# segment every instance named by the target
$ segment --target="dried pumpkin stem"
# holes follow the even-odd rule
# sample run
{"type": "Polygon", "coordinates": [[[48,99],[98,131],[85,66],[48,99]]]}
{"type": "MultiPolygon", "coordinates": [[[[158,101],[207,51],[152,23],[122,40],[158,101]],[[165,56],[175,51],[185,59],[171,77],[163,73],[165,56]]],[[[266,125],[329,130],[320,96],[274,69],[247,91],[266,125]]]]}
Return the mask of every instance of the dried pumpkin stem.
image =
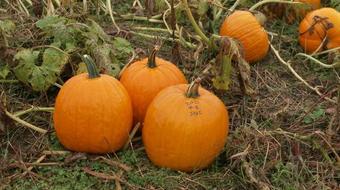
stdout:
{"type": "Polygon", "coordinates": [[[98,71],[92,58],[88,55],[84,55],[80,58],[82,58],[82,60],[86,65],[88,73],[90,79],[92,79],[100,77],[100,75],[98,71]]]}
{"type": "Polygon", "coordinates": [[[27,122],[12,114],[6,110],[5,109],[5,114],[11,119],[17,122],[26,127],[36,131],[43,134],[47,133],[47,130],[37,127],[36,126],[31,124],[27,122]]]}
{"type": "Polygon", "coordinates": [[[186,93],[186,96],[189,98],[196,98],[200,96],[199,91],[199,87],[201,82],[201,78],[198,78],[195,80],[190,84],[186,93]]]}
{"type": "Polygon", "coordinates": [[[291,1],[275,0],[264,0],[262,1],[261,1],[257,3],[250,8],[249,7],[249,11],[253,11],[255,10],[259,7],[265,4],[270,3],[279,3],[294,4],[304,4],[300,2],[291,1]]]}
{"type": "Polygon", "coordinates": [[[152,51],[148,58],[148,60],[147,64],[149,68],[153,68],[157,67],[156,60],[156,55],[160,48],[160,46],[156,45],[152,51]]]}
{"type": "Polygon", "coordinates": [[[336,62],[332,64],[327,64],[323,63],[317,59],[311,56],[304,53],[299,53],[295,55],[297,56],[301,56],[305,57],[318,64],[322,67],[329,69],[336,68],[340,67],[340,61],[338,62],[336,62]]]}
{"type": "Polygon", "coordinates": [[[278,51],[278,49],[277,51],[271,43],[270,46],[275,55],[279,60],[279,62],[283,64],[288,67],[288,68],[293,75],[300,81],[304,84],[310,89],[314,91],[314,92],[320,96],[326,98],[324,99],[330,102],[335,103],[336,103],[336,101],[327,97],[324,97],[324,93],[323,95],[319,90],[319,88],[311,86],[308,82],[303,79],[294,69],[289,62],[287,62],[284,60],[283,60],[278,51]]]}
{"type": "Polygon", "coordinates": [[[209,39],[202,31],[195,20],[188,5],[188,4],[187,0],[181,0],[183,4],[186,11],[188,17],[195,31],[202,39],[206,44],[209,44],[209,39]]]}

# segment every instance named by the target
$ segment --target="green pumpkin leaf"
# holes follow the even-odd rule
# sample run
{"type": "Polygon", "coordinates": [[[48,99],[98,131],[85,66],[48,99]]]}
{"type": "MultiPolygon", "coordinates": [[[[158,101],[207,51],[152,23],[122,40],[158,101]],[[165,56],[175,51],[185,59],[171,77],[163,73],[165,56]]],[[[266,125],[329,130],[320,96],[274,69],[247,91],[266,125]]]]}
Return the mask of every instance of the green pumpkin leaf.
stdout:
{"type": "Polygon", "coordinates": [[[209,8],[209,4],[208,4],[207,0],[200,0],[198,3],[198,9],[197,11],[198,15],[203,16],[206,14],[209,8]]]}
{"type": "Polygon", "coordinates": [[[46,31],[49,30],[54,29],[57,27],[55,26],[60,26],[66,23],[67,19],[63,17],[55,16],[47,16],[42,19],[36,22],[36,26],[42,30],[46,31]]]}
{"type": "Polygon", "coordinates": [[[30,49],[25,49],[18,52],[14,57],[19,63],[14,69],[14,73],[18,79],[27,85],[31,86],[33,90],[38,91],[45,91],[52,85],[56,82],[58,76],[59,76],[62,69],[67,62],[69,57],[68,54],[65,53],[53,48],[49,48],[41,51],[34,51],[30,49]],[[39,63],[39,56],[42,52],[42,63],[39,63]]]}
{"type": "Polygon", "coordinates": [[[103,45],[94,47],[92,50],[92,52],[93,56],[96,61],[97,66],[101,71],[110,75],[115,76],[120,72],[120,62],[118,61],[117,60],[114,55],[115,55],[114,48],[109,44],[105,44],[103,45]]]}
{"type": "Polygon", "coordinates": [[[88,32],[85,34],[84,34],[87,38],[91,39],[97,43],[99,43],[99,38],[101,41],[101,43],[105,42],[110,41],[110,38],[105,32],[100,25],[93,20],[89,19],[90,23],[89,22],[88,32]]]}
{"type": "Polygon", "coordinates": [[[0,78],[2,79],[6,79],[6,78],[10,72],[10,70],[7,64],[2,65],[1,63],[0,65],[0,78]]]}
{"type": "Polygon", "coordinates": [[[133,52],[134,51],[130,43],[130,42],[123,38],[117,37],[113,40],[113,43],[114,47],[117,52],[117,58],[121,60],[124,59],[125,59],[130,56],[133,52]]]}
{"type": "Polygon", "coordinates": [[[14,31],[16,27],[14,22],[10,20],[0,20],[0,31],[2,31],[6,34],[8,35],[13,32],[14,32],[14,31]]]}

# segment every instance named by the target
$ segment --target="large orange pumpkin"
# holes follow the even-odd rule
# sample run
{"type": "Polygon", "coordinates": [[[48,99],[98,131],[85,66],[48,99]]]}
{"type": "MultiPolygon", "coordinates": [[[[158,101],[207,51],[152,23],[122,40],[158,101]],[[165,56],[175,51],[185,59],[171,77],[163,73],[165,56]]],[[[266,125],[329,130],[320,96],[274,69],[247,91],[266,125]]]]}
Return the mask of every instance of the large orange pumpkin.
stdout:
{"type": "Polygon", "coordinates": [[[56,99],[54,115],[54,126],[58,138],[63,145],[68,149],[79,152],[98,153],[104,153],[113,152],[121,148],[127,142],[130,130],[132,126],[132,108],[131,101],[127,92],[118,80],[108,75],[100,75],[96,69],[91,58],[87,56],[83,56],[88,69],[88,73],[79,74],[71,78],[63,85],[58,94],[56,99]]]}
{"type": "Polygon", "coordinates": [[[299,41],[300,45],[304,48],[307,53],[312,53],[317,50],[324,40],[326,40],[323,45],[325,46],[318,49],[323,51],[324,47],[329,49],[334,48],[340,46],[340,13],[335,10],[336,9],[330,8],[323,8],[313,11],[306,15],[306,16],[301,22],[299,28],[299,41]]]}
{"type": "Polygon", "coordinates": [[[185,84],[175,85],[167,88],[163,90],[157,95],[148,108],[142,132],[142,137],[146,152],[151,161],[158,166],[189,172],[198,169],[206,168],[215,158],[223,148],[227,137],[229,124],[228,117],[228,113],[222,101],[212,93],[199,86],[198,80],[196,82],[190,85],[185,84]]]}
{"type": "Polygon", "coordinates": [[[184,75],[175,65],[170,62],[157,57],[156,58],[156,54],[160,47],[156,47],[152,52],[149,57],[133,63],[124,70],[121,76],[120,80],[127,90],[130,95],[132,101],[133,107],[134,122],[143,122],[147,108],[150,103],[157,94],[163,89],[169,86],[183,83],[187,83],[184,75]]]}
{"type": "Polygon", "coordinates": [[[251,12],[247,11],[243,11],[237,10],[225,19],[220,29],[220,36],[228,36],[236,39],[240,41],[240,42],[243,47],[245,58],[248,62],[255,62],[260,60],[267,54],[269,46],[268,36],[265,30],[255,16],[251,12]]]}

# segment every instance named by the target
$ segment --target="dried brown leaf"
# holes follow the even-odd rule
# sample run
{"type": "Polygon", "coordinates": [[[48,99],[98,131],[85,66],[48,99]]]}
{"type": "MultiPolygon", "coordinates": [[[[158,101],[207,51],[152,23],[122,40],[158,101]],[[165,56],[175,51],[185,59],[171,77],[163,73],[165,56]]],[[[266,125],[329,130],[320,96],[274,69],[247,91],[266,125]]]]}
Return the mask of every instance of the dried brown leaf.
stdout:
{"type": "Polygon", "coordinates": [[[74,153],[65,158],[64,164],[66,165],[71,163],[74,162],[78,161],[79,160],[86,159],[87,157],[88,156],[84,153],[74,153]]]}
{"type": "Polygon", "coordinates": [[[85,167],[84,166],[83,171],[88,174],[96,177],[101,179],[108,180],[119,180],[120,182],[119,176],[118,178],[115,174],[114,176],[112,175],[107,174],[99,172],[94,171],[87,167],[85,167]]]}
{"type": "Polygon", "coordinates": [[[124,164],[117,161],[112,160],[104,157],[102,156],[98,156],[100,157],[96,157],[96,158],[92,160],[96,160],[100,159],[105,163],[111,166],[118,167],[128,172],[132,170],[132,168],[124,164]]]}

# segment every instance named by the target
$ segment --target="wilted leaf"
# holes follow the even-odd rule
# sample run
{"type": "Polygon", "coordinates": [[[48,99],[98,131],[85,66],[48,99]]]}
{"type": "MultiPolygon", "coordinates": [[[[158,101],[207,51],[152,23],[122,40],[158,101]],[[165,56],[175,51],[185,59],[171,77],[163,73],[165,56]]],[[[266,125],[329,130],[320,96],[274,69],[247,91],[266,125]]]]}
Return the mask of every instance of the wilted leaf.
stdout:
{"type": "Polygon", "coordinates": [[[229,39],[224,37],[225,38],[221,38],[220,49],[214,65],[213,68],[214,74],[214,78],[212,79],[214,87],[221,90],[228,90],[231,82],[232,66],[232,56],[233,56],[231,48],[229,39]]]}
{"type": "Polygon", "coordinates": [[[24,83],[32,87],[33,90],[38,91],[45,91],[52,85],[56,82],[58,76],[59,76],[62,69],[69,59],[68,55],[60,51],[53,48],[49,48],[42,52],[38,51],[33,51],[29,49],[25,49],[18,52],[14,58],[20,63],[14,68],[14,72],[17,78],[24,83]],[[39,63],[39,54],[43,52],[42,63],[39,63]]]}
{"type": "Polygon", "coordinates": [[[239,78],[241,86],[242,89],[244,93],[248,95],[252,95],[255,93],[253,89],[252,88],[250,76],[251,75],[249,63],[244,59],[240,57],[237,63],[238,68],[239,72],[239,78]]]}

